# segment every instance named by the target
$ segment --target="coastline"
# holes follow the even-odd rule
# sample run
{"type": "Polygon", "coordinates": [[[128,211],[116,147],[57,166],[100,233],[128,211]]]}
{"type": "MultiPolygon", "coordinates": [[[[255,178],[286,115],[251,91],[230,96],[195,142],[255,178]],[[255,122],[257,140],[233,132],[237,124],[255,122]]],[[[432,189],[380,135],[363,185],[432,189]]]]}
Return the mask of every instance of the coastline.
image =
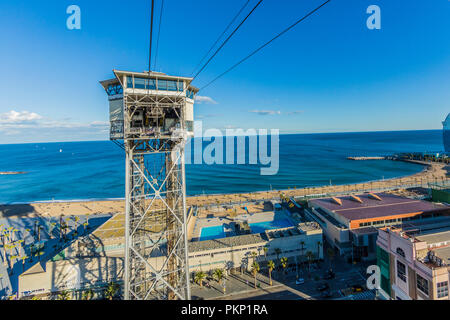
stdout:
{"type": "MultiPolygon", "coordinates": [[[[189,196],[185,199],[188,207],[195,205],[200,206],[213,205],[279,198],[281,193],[289,197],[293,197],[345,192],[356,192],[367,189],[386,189],[398,187],[404,185],[414,185],[430,183],[446,180],[448,171],[447,165],[442,163],[430,163],[411,160],[407,162],[415,163],[423,166],[423,171],[412,175],[381,180],[368,181],[354,184],[331,185],[294,189],[258,191],[243,193],[215,194],[189,196]]],[[[67,200],[43,201],[27,203],[5,204],[0,204],[0,218],[27,217],[45,217],[65,215],[74,215],[113,214],[125,211],[125,203],[124,199],[110,198],[109,199],[67,200]]]]}

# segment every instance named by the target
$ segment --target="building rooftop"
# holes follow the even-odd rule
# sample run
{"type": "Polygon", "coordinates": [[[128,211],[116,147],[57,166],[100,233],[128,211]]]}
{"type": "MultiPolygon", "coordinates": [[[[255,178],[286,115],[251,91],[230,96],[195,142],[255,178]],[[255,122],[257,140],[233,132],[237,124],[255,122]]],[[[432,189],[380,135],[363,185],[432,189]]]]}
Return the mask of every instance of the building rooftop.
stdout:
{"type": "Polygon", "coordinates": [[[350,231],[356,235],[376,234],[378,233],[378,229],[372,226],[368,227],[353,229],[350,231]]]}
{"type": "Polygon", "coordinates": [[[440,216],[438,217],[408,221],[387,227],[389,229],[393,232],[398,233],[403,233],[407,237],[414,237],[430,235],[435,233],[443,229],[450,228],[450,216],[440,216]]]}
{"type": "Polygon", "coordinates": [[[367,219],[390,216],[425,212],[447,207],[430,202],[421,200],[417,200],[398,196],[392,194],[382,193],[372,194],[366,193],[360,195],[339,197],[337,202],[334,198],[313,199],[309,201],[312,204],[334,212],[349,220],[356,220],[367,219]]]}
{"type": "Polygon", "coordinates": [[[442,260],[442,261],[445,265],[450,264],[450,246],[446,246],[448,247],[436,248],[438,249],[433,249],[435,256],[436,256],[442,260]]]}
{"type": "Polygon", "coordinates": [[[428,245],[433,244],[437,244],[450,241],[450,227],[445,227],[439,229],[423,231],[419,235],[415,235],[417,240],[426,242],[428,245]]]}
{"type": "Polygon", "coordinates": [[[265,243],[267,240],[265,234],[245,234],[247,235],[242,235],[223,238],[210,240],[189,242],[188,247],[189,245],[189,251],[190,253],[203,251],[208,250],[213,250],[223,248],[235,247],[238,246],[255,244],[260,243],[265,243]]]}

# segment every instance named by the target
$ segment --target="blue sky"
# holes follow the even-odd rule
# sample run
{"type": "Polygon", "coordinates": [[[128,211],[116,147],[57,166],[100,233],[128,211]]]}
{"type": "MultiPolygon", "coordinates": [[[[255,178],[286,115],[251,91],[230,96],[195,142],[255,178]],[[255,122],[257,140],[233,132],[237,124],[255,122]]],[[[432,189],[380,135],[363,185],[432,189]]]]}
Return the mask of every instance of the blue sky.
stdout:
{"type": "MultiPolygon", "coordinates": [[[[199,94],[211,98],[215,103],[198,101],[195,110],[196,119],[203,120],[203,128],[276,128],[284,133],[435,129],[441,128],[441,122],[450,110],[450,0],[421,1],[415,0],[333,0],[325,7],[199,94]],[[381,30],[368,30],[366,8],[373,3],[381,7],[381,30]]],[[[17,0],[0,2],[1,62],[0,143],[95,140],[107,139],[108,106],[105,93],[97,81],[112,77],[112,68],[140,71],[147,70],[148,53],[150,0],[112,0],[30,1],[17,0]],[[81,7],[81,30],[67,30],[66,25],[66,9],[71,3],[81,7]]],[[[189,76],[210,46],[246,0],[221,1],[201,0],[165,0],[156,70],[175,75],[189,76]]],[[[202,86],[307,12],[322,2],[318,0],[264,0],[254,13],[193,84],[202,86]]],[[[156,0],[155,29],[158,23],[160,0],[156,0]]],[[[251,0],[246,12],[258,1],[251,0]]]]}

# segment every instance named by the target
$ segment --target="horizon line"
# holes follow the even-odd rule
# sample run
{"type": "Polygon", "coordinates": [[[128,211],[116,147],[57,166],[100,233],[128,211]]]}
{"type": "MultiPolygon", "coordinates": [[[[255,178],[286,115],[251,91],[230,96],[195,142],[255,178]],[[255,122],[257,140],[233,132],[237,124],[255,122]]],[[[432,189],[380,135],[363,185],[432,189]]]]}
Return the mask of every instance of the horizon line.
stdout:
{"type": "MultiPolygon", "coordinates": [[[[288,132],[278,134],[281,135],[303,135],[336,134],[349,133],[347,134],[356,133],[371,133],[394,132],[400,132],[423,131],[442,131],[442,129],[416,129],[418,130],[410,129],[403,130],[383,130],[361,131],[346,131],[324,132],[288,132]]],[[[26,142],[0,143],[0,145],[13,145],[34,144],[40,144],[61,143],[65,143],[88,142],[95,142],[112,141],[108,139],[103,140],[78,140],[56,141],[46,141],[26,142]]],[[[260,128],[255,130],[263,129],[268,131],[273,130],[278,130],[273,128],[272,129],[260,128]]],[[[225,131],[228,129],[224,128],[219,130],[225,131]]],[[[250,129],[241,129],[245,131],[250,129]]],[[[230,129],[235,130],[240,128],[230,129]]],[[[249,136],[248,134],[243,136],[249,136]]],[[[203,136],[206,137],[211,137],[209,136],[203,136]]],[[[197,136],[193,138],[198,138],[197,136]]]]}

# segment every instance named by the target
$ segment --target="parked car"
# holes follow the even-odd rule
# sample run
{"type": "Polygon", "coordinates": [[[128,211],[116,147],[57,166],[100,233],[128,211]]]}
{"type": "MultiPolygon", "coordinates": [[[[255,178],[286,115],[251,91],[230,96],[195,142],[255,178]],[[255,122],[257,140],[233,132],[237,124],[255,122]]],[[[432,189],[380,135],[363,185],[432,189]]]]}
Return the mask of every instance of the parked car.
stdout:
{"type": "Polygon", "coordinates": [[[295,283],[298,285],[306,283],[305,282],[303,278],[302,278],[298,278],[295,283]]]}
{"type": "Polygon", "coordinates": [[[319,291],[324,291],[328,289],[329,289],[329,285],[327,283],[323,283],[318,285],[317,285],[316,289],[319,291]]]}
{"type": "Polygon", "coordinates": [[[364,290],[363,286],[359,285],[360,284],[354,284],[356,285],[352,285],[351,288],[353,292],[360,292],[364,291],[364,290]]]}

